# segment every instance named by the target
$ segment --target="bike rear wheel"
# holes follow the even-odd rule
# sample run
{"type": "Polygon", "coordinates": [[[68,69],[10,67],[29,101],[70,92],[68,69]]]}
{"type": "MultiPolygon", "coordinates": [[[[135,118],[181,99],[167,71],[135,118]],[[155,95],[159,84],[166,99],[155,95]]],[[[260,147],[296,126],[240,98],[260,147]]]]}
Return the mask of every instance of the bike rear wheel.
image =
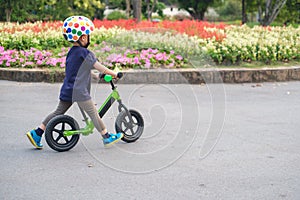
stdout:
{"type": "Polygon", "coordinates": [[[67,130],[78,130],[79,126],[77,122],[72,117],[65,115],[59,115],[50,120],[46,127],[45,136],[46,141],[49,146],[54,150],[60,152],[67,151],[73,148],[77,143],[79,139],[80,135],[78,134],[70,136],[64,136],[63,132],[67,130]]]}
{"type": "Polygon", "coordinates": [[[122,112],[120,112],[116,119],[115,126],[116,132],[118,133],[120,132],[124,134],[124,138],[123,136],[122,140],[128,143],[134,142],[139,139],[143,132],[144,128],[144,122],[141,114],[138,112],[134,110],[129,110],[131,117],[132,117],[130,121],[130,117],[124,109],[122,112]]]}

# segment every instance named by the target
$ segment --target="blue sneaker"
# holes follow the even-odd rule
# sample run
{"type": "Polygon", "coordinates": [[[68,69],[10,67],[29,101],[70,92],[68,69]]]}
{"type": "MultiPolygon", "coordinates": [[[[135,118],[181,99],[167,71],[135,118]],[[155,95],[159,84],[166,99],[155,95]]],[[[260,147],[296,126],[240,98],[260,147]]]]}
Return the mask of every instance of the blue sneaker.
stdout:
{"type": "Polygon", "coordinates": [[[37,135],[38,134],[34,131],[36,130],[31,130],[31,131],[26,133],[27,136],[30,141],[33,145],[34,146],[38,149],[42,149],[43,147],[44,146],[40,143],[41,141],[41,137],[37,135]]]}
{"type": "Polygon", "coordinates": [[[109,133],[110,137],[108,138],[103,139],[103,143],[105,147],[106,145],[106,147],[111,145],[119,141],[123,138],[123,134],[122,133],[112,134],[114,133],[109,133]]]}

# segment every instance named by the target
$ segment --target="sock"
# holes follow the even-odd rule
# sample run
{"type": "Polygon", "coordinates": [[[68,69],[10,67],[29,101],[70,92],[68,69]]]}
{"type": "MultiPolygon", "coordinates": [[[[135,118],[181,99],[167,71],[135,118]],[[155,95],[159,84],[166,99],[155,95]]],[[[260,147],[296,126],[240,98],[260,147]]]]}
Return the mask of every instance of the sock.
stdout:
{"type": "Polygon", "coordinates": [[[36,132],[38,136],[42,136],[44,132],[41,128],[38,127],[35,131],[36,132]]]}
{"type": "Polygon", "coordinates": [[[106,139],[110,137],[109,133],[108,132],[105,134],[101,136],[105,139],[106,139]]]}

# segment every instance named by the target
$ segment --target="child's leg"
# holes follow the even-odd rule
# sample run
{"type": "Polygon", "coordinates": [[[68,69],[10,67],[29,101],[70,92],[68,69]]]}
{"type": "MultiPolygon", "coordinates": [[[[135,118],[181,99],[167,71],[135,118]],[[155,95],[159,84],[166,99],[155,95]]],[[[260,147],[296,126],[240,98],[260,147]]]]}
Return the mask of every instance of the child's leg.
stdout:
{"type": "Polygon", "coordinates": [[[87,100],[89,101],[79,102],[78,103],[78,104],[89,116],[93,122],[96,128],[101,134],[103,138],[103,142],[105,146],[107,146],[115,143],[119,141],[123,136],[123,134],[121,133],[111,134],[113,133],[108,133],[102,120],[99,115],[97,110],[96,107],[92,101],[93,100],[87,100]]]}
{"type": "Polygon", "coordinates": [[[39,127],[40,128],[44,131],[46,127],[46,126],[50,120],[56,116],[60,115],[65,114],[67,110],[71,107],[72,103],[73,102],[68,102],[62,101],[60,100],[57,106],[56,110],[51,113],[44,119],[42,123],[39,127]]]}
{"type": "Polygon", "coordinates": [[[78,102],[77,102],[80,107],[88,114],[94,124],[95,128],[102,134],[100,135],[105,135],[107,132],[107,130],[103,122],[98,113],[97,109],[92,100],[86,100],[88,101],[78,102]]]}
{"type": "Polygon", "coordinates": [[[45,130],[46,126],[50,120],[54,117],[58,115],[63,114],[69,109],[72,104],[72,102],[69,102],[59,101],[59,103],[55,111],[49,114],[38,128],[30,131],[26,134],[31,143],[37,148],[40,149],[44,146],[40,143],[41,141],[41,137],[43,134],[45,130]]]}
{"type": "Polygon", "coordinates": [[[42,136],[46,128],[46,126],[50,120],[54,117],[58,115],[64,114],[71,106],[72,104],[72,102],[68,102],[62,101],[60,100],[57,106],[56,110],[55,110],[51,113],[44,119],[42,123],[35,131],[36,132],[38,136],[42,136]]]}

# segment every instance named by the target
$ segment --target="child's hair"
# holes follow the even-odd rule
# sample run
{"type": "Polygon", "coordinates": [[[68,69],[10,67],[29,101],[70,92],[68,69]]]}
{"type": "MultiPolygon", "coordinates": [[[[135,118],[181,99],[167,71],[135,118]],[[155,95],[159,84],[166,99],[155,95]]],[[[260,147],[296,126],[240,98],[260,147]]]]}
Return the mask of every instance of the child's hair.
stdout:
{"type": "Polygon", "coordinates": [[[81,16],[72,16],[65,19],[62,29],[63,28],[62,32],[65,39],[70,42],[77,42],[82,35],[90,35],[92,31],[93,32],[95,28],[93,22],[89,19],[87,17],[81,16]]]}

